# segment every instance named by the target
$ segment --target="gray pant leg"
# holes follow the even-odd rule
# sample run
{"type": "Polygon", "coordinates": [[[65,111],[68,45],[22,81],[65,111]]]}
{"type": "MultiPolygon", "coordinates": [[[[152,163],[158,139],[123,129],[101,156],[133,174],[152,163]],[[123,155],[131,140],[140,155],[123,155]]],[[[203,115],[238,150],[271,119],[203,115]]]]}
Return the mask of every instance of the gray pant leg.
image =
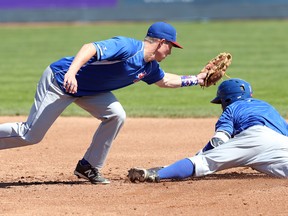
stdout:
{"type": "Polygon", "coordinates": [[[108,93],[103,93],[92,96],[80,98],[74,102],[87,111],[92,115],[102,121],[94,135],[91,143],[84,156],[85,159],[94,167],[100,169],[102,168],[112,144],[113,140],[115,139],[125,120],[126,114],[122,106],[111,92],[106,92],[108,93]]]}
{"type": "Polygon", "coordinates": [[[30,111],[30,113],[26,122],[6,123],[0,125],[0,150],[3,149],[14,148],[28,145],[35,144],[41,141],[48,130],[53,123],[66,107],[73,102],[75,98],[64,94],[61,90],[56,83],[55,78],[49,66],[44,72],[37,86],[33,105],[30,111]]]}
{"type": "Polygon", "coordinates": [[[282,177],[288,178],[288,137],[279,134],[274,131],[267,129],[266,128],[265,135],[267,137],[264,137],[266,142],[267,147],[265,151],[257,156],[256,159],[249,164],[248,165],[254,169],[272,176],[279,177],[284,178],[282,177]]]}
{"type": "Polygon", "coordinates": [[[288,177],[288,138],[266,127],[260,126],[255,126],[248,129],[227,142],[213,149],[193,157],[189,158],[195,165],[195,176],[201,176],[210,174],[222,170],[235,167],[244,166],[248,166],[264,173],[278,177],[288,177]]]}

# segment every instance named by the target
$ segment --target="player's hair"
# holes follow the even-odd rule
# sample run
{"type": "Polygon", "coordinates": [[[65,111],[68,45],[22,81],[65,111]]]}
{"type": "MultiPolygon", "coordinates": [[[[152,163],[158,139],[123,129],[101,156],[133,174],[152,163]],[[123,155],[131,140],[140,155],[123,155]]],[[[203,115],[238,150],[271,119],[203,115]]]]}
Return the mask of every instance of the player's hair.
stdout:
{"type": "Polygon", "coordinates": [[[146,36],[144,39],[144,41],[146,41],[152,44],[153,43],[159,41],[159,39],[158,38],[154,38],[149,36],[146,36]]]}

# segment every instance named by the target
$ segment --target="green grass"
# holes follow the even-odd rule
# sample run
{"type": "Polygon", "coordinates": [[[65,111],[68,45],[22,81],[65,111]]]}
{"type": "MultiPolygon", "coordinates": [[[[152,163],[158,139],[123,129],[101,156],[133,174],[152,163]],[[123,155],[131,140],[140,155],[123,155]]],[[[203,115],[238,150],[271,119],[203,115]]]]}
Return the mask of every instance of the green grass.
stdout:
{"type": "MultiPolygon", "coordinates": [[[[172,22],[178,32],[178,41],[184,46],[184,50],[172,49],[172,55],[162,62],[161,66],[165,71],[180,74],[197,74],[210,58],[221,52],[231,52],[233,56],[233,61],[227,73],[230,77],[247,79],[252,85],[254,90],[254,97],[266,100],[276,107],[284,117],[288,117],[288,88],[286,83],[288,79],[288,63],[287,58],[288,42],[287,38],[288,32],[288,21],[280,20],[260,20],[256,21],[225,21],[203,22],[172,22]]],[[[85,25],[52,25],[0,26],[0,115],[27,115],[32,104],[37,82],[45,68],[52,62],[62,57],[75,55],[84,43],[106,39],[116,35],[122,35],[142,40],[150,23],[141,22],[123,23],[96,23],[85,25]]],[[[127,112],[128,117],[201,117],[218,116],[221,111],[219,106],[210,104],[210,100],[215,96],[217,85],[203,90],[199,86],[179,89],[162,89],[154,85],[149,86],[144,83],[138,83],[128,87],[114,92],[127,112]]],[[[89,115],[73,104],[62,115],[89,115]]]]}

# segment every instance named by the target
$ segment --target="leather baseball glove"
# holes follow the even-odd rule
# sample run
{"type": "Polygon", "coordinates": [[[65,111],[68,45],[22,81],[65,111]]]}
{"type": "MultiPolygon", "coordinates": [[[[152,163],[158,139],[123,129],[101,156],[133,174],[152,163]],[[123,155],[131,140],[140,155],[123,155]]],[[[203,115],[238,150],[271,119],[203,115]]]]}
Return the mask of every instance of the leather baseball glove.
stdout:
{"type": "Polygon", "coordinates": [[[209,61],[201,71],[201,73],[207,73],[207,75],[205,79],[204,80],[204,84],[202,85],[203,89],[204,87],[208,87],[212,85],[215,85],[225,74],[227,77],[226,72],[227,68],[228,68],[232,61],[232,55],[229,53],[224,53],[221,53],[214,58],[209,61]]]}

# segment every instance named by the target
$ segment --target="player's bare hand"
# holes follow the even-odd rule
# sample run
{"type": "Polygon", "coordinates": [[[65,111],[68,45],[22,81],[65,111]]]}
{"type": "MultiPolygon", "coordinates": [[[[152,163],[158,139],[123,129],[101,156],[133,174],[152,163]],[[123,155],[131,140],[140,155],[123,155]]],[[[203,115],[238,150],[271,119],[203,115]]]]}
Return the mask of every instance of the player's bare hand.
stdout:
{"type": "Polygon", "coordinates": [[[65,88],[66,92],[73,94],[77,93],[77,90],[78,86],[77,81],[74,75],[70,75],[69,73],[66,73],[64,77],[63,87],[65,88]]]}
{"type": "Polygon", "coordinates": [[[204,79],[205,79],[207,75],[208,74],[203,72],[201,73],[200,73],[197,75],[198,83],[201,87],[202,86],[204,85],[204,79]]]}

